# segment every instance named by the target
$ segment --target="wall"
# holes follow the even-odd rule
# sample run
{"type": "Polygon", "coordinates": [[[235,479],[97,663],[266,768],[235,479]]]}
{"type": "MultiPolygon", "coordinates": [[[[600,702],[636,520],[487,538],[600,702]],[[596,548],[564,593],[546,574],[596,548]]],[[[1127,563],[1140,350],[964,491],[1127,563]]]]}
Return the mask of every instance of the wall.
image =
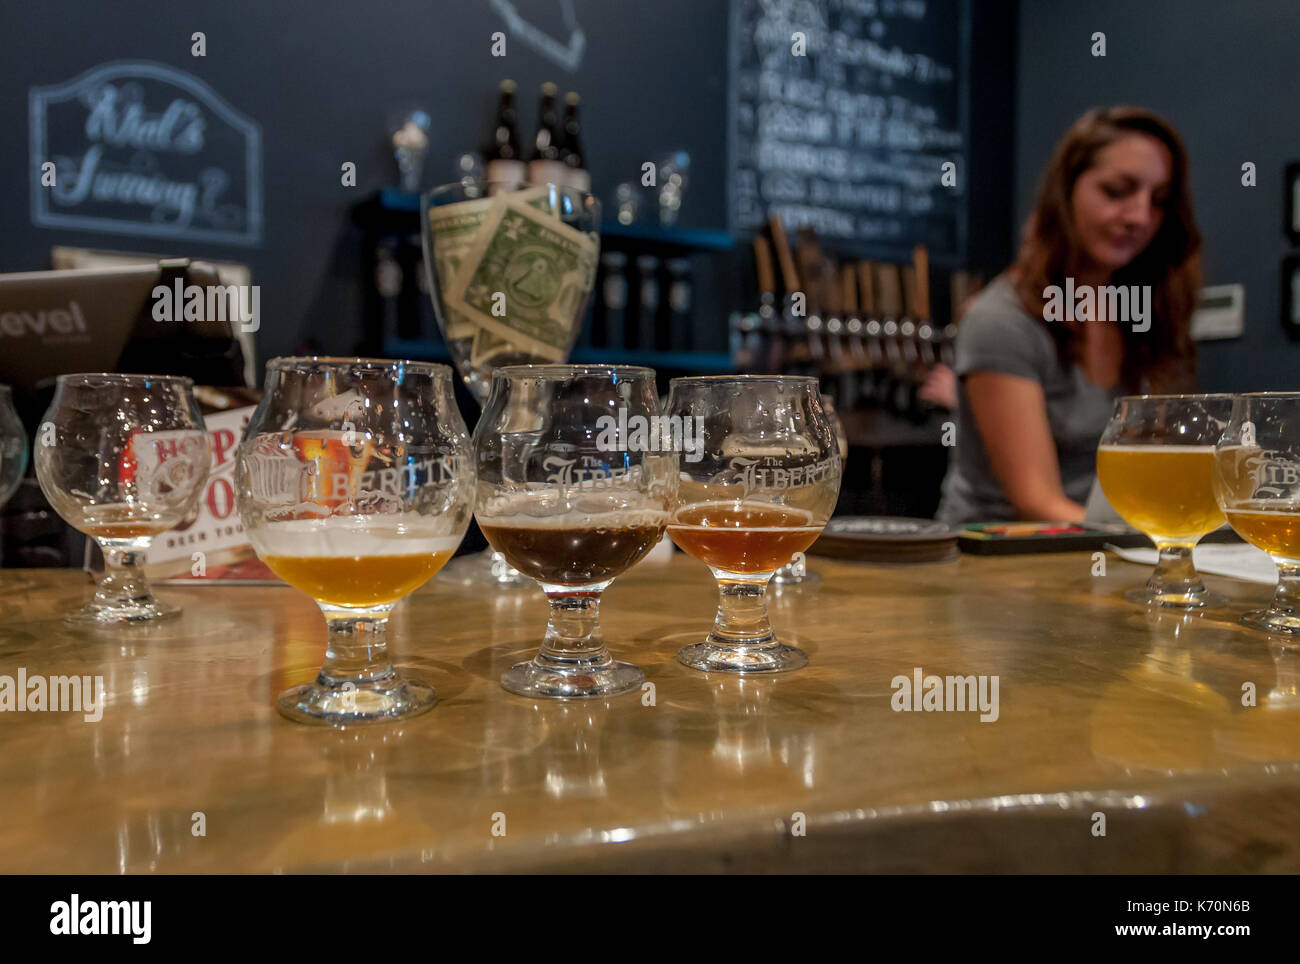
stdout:
{"type": "Polygon", "coordinates": [[[359,241],[348,216],[353,205],[397,178],[386,126],[389,107],[420,104],[434,117],[426,179],[431,184],[454,180],[454,157],[480,146],[490,130],[499,80],[511,76],[521,90],[521,138],[532,138],[539,84],[548,78],[583,95],[584,142],[598,195],[611,200],[616,183],[638,177],[641,163],[682,147],[692,152],[693,166],[682,217],[683,225],[724,228],[726,0],[659,0],[655,4],[577,0],[571,3],[586,40],[581,65],[570,74],[510,34],[500,8],[511,6],[559,39],[569,38],[559,0],[520,0],[493,5],[487,0],[387,0],[369,5],[333,0],[260,0],[255,5],[199,0],[180,5],[158,0],[108,4],[44,0],[9,6],[0,38],[0,131],[6,133],[0,157],[0,272],[49,268],[49,249],[55,244],[232,259],[249,263],[261,288],[262,356],[291,351],[302,336],[313,335],[326,351],[351,352],[360,331],[359,241]],[[196,75],[262,127],[264,226],[261,244],[254,248],[32,227],[28,194],[28,89],[64,81],[111,60],[153,60],[196,75]],[[349,159],[357,164],[357,186],[342,187],[339,166],[349,159]],[[507,30],[507,57],[491,57],[491,33],[507,30]],[[206,33],[207,56],[190,56],[193,31],[206,33]]]}
{"type": "Polygon", "coordinates": [[[1018,225],[1029,211],[1039,174],[1055,142],[1073,119],[1092,106],[1132,103],[1159,111],[1179,129],[1190,151],[1195,208],[1204,238],[1205,284],[1244,283],[1246,290],[1246,324],[1243,338],[1201,343],[1201,387],[1205,391],[1297,390],[1300,345],[1288,340],[1280,324],[1280,263],[1289,246],[1282,231],[1283,167],[1300,158],[1300,129],[1295,120],[1300,88],[1296,64],[1296,38],[1300,36],[1300,4],[1275,0],[1186,0],[1136,3],[1131,0],[1090,0],[1086,3],[1064,3],[1057,0],[1020,0],[1015,167],[1018,225]],[[1106,34],[1107,56],[1091,56],[1091,36],[1097,30],[1106,34]],[[1257,187],[1241,186],[1243,162],[1256,163],[1257,187]]]}

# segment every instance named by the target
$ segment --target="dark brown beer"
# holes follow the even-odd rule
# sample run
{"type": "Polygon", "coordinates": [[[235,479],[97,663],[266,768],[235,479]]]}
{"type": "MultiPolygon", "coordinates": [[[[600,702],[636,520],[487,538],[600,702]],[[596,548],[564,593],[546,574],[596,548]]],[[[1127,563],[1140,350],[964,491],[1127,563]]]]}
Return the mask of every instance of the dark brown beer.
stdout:
{"type": "Polygon", "coordinates": [[[616,526],[575,525],[562,523],[548,525],[484,524],[480,519],[480,527],[487,541],[516,569],[539,582],[556,585],[582,586],[605,582],[616,577],[642,558],[660,539],[664,530],[663,522],[616,526]]]}
{"type": "Polygon", "coordinates": [[[795,553],[807,549],[821,533],[823,526],[813,523],[811,514],[803,510],[771,504],[719,502],[692,505],[681,509],[668,527],[668,535],[684,551],[715,569],[745,574],[771,572],[789,562],[795,553]]]}

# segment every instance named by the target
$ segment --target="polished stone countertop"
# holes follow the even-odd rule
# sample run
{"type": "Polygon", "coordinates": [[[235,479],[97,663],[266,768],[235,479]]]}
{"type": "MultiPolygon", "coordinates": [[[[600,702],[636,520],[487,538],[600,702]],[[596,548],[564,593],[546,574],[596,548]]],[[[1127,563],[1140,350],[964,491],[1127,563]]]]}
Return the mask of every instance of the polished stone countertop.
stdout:
{"type": "Polygon", "coordinates": [[[0,570],[0,675],[101,675],[107,692],[101,720],[73,712],[0,712],[0,871],[57,873],[423,871],[1300,871],[1300,650],[1234,623],[1240,611],[1266,603],[1270,588],[1207,576],[1232,604],[1202,617],[1153,616],[1119,598],[1148,571],[1109,556],[1103,576],[1088,552],[1007,557],[965,557],[951,564],[893,568],[809,558],[822,582],[770,595],[770,612],[779,636],[807,650],[810,666],[778,678],[707,676],[677,664],[675,650],[704,636],[717,598],[708,570],[683,555],[637,565],[607,592],[601,617],[613,654],[642,666],[654,690],[604,701],[542,702],[509,695],[497,683],[502,670],[535,651],[547,618],[541,591],[477,592],[434,581],[398,606],[390,633],[398,665],[434,684],[441,701],[430,713],[401,723],[339,730],[289,723],[273,709],[278,692],[313,676],[324,651],[324,623],[313,601],[289,587],[205,584],[158,590],[186,608],[180,620],[154,628],[81,630],[58,618],[89,593],[88,576],[74,571],[0,570]],[[918,669],[923,676],[997,677],[998,712],[895,710],[918,669]]]}

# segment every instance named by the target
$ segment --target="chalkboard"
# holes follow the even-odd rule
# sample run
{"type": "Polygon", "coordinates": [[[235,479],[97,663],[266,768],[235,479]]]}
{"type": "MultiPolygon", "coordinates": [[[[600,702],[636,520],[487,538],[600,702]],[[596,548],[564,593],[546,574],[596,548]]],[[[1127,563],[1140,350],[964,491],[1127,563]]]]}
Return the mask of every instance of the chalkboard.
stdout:
{"type": "Polygon", "coordinates": [[[936,261],[958,261],[965,255],[967,211],[965,184],[968,154],[969,20],[965,0],[731,0],[729,103],[729,227],[739,234],[753,231],[776,212],[789,230],[808,225],[824,238],[902,258],[918,241],[927,244],[936,261]]]}

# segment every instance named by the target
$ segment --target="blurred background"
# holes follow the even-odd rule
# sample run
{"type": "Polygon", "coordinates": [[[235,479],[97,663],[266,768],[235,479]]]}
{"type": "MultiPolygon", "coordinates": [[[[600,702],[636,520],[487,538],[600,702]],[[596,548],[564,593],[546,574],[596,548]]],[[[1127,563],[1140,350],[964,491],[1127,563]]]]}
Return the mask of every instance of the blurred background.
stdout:
{"type": "MultiPolygon", "coordinates": [[[[836,402],[852,446],[840,511],[931,516],[950,452],[942,442],[948,407],[919,390],[932,366],[945,362],[962,303],[1012,260],[1039,175],[1053,146],[1077,115],[1094,106],[1129,103],[1159,111],[1181,132],[1189,150],[1209,312],[1200,328],[1200,390],[1292,389],[1297,359],[1291,278],[1300,245],[1289,166],[1300,160],[1294,51],[1300,8],[1295,2],[975,0],[666,0],[646,4],[587,0],[388,0],[363,6],[338,0],[116,4],[50,1],[7,9],[0,53],[0,272],[113,264],[120,255],[213,261],[225,280],[260,286],[260,322],[230,367],[255,387],[265,359],[288,353],[357,354],[448,360],[428,297],[419,240],[419,191],[483,172],[491,161],[533,159],[547,123],[561,163],[585,172],[603,207],[600,274],[572,360],[650,364],[664,380],[677,374],[770,370],[816,372],[836,402]],[[771,310],[796,289],[808,294],[809,312],[795,323],[771,310]],[[43,164],[53,158],[59,184],[42,184],[43,164]],[[542,102],[544,83],[554,83],[554,116],[542,102]]],[[[18,313],[0,332],[17,343],[25,322],[18,313]]],[[[466,422],[473,426],[478,407],[464,394],[466,422]]],[[[5,511],[25,512],[21,495],[5,511]]]]}

